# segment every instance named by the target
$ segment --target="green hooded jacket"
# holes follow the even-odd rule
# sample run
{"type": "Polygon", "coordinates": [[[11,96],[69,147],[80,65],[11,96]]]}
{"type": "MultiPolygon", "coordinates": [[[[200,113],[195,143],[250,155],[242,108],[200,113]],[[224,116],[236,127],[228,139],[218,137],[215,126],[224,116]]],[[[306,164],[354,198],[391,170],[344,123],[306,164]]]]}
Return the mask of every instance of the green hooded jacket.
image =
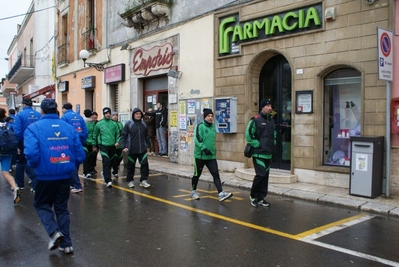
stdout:
{"type": "Polygon", "coordinates": [[[116,122],[111,119],[105,119],[105,118],[97,122],[94,128],[93,137],[96,142],[97,145],[110,146],[112,146],[120,142],[120,133],[119,128],[116,122]]]}
{"type": "Polygon", "coordinates": [[[216,137],[216,129],[213,123],[208,123],[208,122],[204,120],[204,121],[197,125],[197,126],[194,131],[194,140],[195,144],[194,153],[194,158],[199,159],[208,160],[212,159],[216,159],[216,149],[215,145],[216,137]],[[211,151],[212,155],[207,155],[202,151],[205,149],[209,149],[207,150],[211,151]]]}

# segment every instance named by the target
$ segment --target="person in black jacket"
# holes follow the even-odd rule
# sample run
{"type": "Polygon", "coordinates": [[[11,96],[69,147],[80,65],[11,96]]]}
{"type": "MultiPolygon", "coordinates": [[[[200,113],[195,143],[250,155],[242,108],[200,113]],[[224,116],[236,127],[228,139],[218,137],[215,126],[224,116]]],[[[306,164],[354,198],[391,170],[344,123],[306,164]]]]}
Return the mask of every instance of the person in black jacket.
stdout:
{"type": "Polygon", "coordinates": [[[134,188],[134,180],[135,168],[136,160],[138,159],[140,166],[140,186],[147,188],[151,186],[147,181],[149,173],[149,166],[148,161],[147,152],[150,148],[150,142],[147,128],[146,124],[142,121],[144,114],[139,108],[135,108],[132,113],[132,120],[126,123],[122,131],[121,136],[121,141],[123,152],[128,153],[127,176],[128,188],[134,188]]]}
{"type": "Polygon", "coordinates": [[[167,143],[166,136],[167,122],[168,114],[167,110],[162,103],[157,103],[157,111],[155,112],[145,112],[145,115],[154,116],[155,116],[155,118],[156,136],[159,148],[159,153],[156,155],[167,157],[168,153],[167,143]]]}

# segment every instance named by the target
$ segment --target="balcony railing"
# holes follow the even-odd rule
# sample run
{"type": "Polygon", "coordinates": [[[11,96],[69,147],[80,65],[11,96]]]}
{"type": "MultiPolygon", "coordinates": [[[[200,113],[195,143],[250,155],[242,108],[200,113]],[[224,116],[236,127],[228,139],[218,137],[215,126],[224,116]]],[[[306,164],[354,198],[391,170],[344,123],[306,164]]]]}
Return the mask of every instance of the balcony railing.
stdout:
{"type": "Polygon", "coordinates": [[[58,47],[57,61],[58,63],[56,64],[61,65],[67,64],[69,63],[68,56],[68,43],[65,43],[59,46],[58,47]]]}
{"type": "Polygon", "coordinates": [[[24,81],[30,77],[34,75],[34,56],[22,55],[24,56],[20,56],[10,71],[7,76],[10,82],[11,83],[20,84],[24,81]]]}
{"type": "Polygon", "coordinates": [[[82,34],[83,39],[84,43],[83,45],[84,49],[89,50],[87,51],[95,50],[95,29],[96,28],[92,27],[90,28],[84,32],[82,34]]]}

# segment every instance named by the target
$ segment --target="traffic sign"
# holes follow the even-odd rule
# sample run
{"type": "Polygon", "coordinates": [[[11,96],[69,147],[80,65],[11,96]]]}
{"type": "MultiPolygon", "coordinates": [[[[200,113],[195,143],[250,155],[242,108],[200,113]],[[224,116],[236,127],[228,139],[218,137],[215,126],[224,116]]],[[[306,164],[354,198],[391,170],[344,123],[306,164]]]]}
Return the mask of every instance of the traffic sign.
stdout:
{"type": "Polygon", "coordinates": [[[379,79],[382,80],[392,81],[393,77],[393,43],[392,32],[379,28],[377,28],[378,34],[378,63],[379,75],[379,79]]]}

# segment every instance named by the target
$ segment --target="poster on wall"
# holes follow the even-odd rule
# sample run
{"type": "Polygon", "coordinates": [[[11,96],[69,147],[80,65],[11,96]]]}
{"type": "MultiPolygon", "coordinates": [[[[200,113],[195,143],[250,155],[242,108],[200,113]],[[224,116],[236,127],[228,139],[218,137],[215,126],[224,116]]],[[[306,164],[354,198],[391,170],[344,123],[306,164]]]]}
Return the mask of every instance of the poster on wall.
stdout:
{"type": "Polygon", "coordinates": [[[368,155],[366,154],[356,154],[356,161],[355,159],[356,164],[355,166],[357,171],[363,171],[367,172],[368,166],[368,155]]]}
{"type": "Polygon", "coordinates": [[[195,100],[188,100],[187,103],[187,113],[190,114],[195,114],[195,100]]]}
{"type": "Polygon", "coordinates": [[[170,116],[170,123],[169,123],[171,127],[177,127],[178,124],[177,119],[177,111],[174,110],[169,112],[170,116]]]}
{"type": "Polygon", "coordinates": [[[187,128],[186,111],[186,101],[180,101],[179,104],[179,130],[181,130],[185,131],[187,128]]]}

